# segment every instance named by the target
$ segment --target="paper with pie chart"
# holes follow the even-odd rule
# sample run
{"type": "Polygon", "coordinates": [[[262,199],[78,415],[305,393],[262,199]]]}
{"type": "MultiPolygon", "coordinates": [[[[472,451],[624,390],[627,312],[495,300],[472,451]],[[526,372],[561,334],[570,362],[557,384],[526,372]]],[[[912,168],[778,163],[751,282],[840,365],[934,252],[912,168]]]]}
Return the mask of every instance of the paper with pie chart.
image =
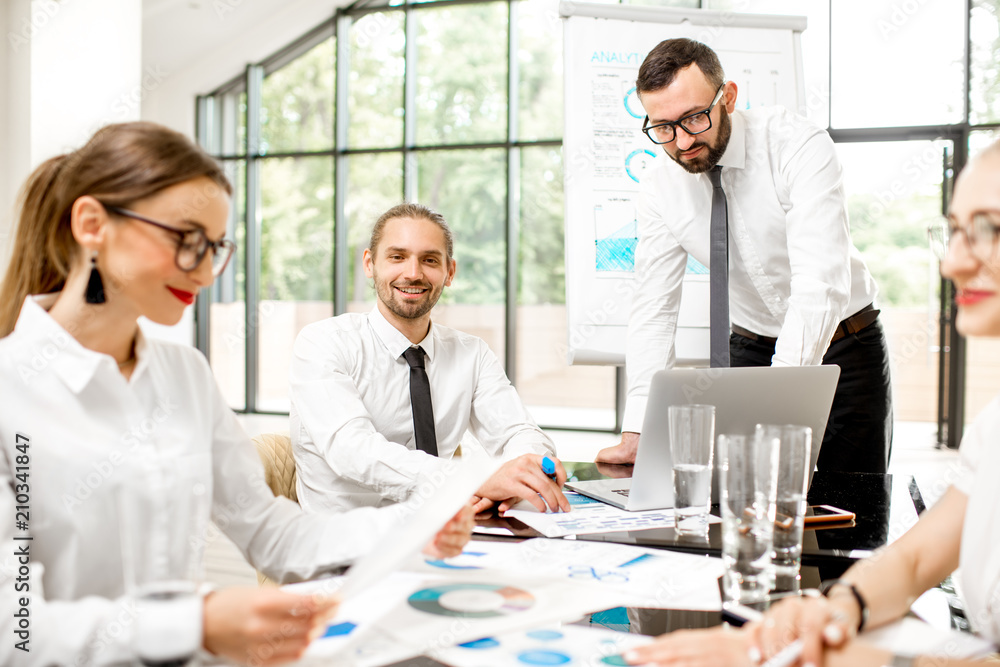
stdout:
{"type": "MultiPolygon", "coordinates": [[[[357,596],[345,603],[324,636],[313,642],[306,654],[312,657],[336,656],[338,663],[358,667],[375,666],[492,635],[530,629],[547,624],[580,620],[585,614],[623,605],[629,597],[614,590],[589,582],[486,569],[455,570],[444,576],[423,576],[418,579],[411,573],[396,573],[390,585],[374,585],[368,595],[357,596]]],[[[310,589],[299,586],[294,589],[305,593],[310,589]]]]}
{"type": "Polygon", "coordinates": [[[563,625],[538,628],[526,631],[486,637],[433,653],[432,657],[454,667],[519,667],[572,665],[584,665],[596,667],[627,665],[621,655],[628,650],[650,643],[654,638],[641,635],[624,633],[600,628],[572,625],[563,625]]]}

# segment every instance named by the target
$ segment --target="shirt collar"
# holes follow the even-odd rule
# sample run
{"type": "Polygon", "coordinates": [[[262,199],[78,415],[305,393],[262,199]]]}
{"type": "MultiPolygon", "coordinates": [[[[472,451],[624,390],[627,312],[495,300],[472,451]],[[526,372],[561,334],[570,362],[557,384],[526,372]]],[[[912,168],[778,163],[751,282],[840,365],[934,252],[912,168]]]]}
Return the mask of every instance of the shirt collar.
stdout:
{"type": "MultiPolygon", "coordinates": [[[[111,356],[91,350],[83,346],[47,313],[61,293],[57,292],[50,294],[27,296],[15,326],[15,331],[26,338],[37,351],[38,358],[47,364],[72,392],[79,394],[102,368],[118,373],[117,363],[111,356]]],[[[132,373],[134,377],[145,358],[147,343],[139,328],[135,342],[136,366],[132,373]]]]}
{"type": "Polygon", "coordinates": [[[741,169],[745,168],[746,160],[746,120],[741,111],[735,110],[730,116],[732,123],[732,131],[728,145],[718,164],[724,167],[737,168],[741,169]]]}
{"type": "MultiPolygon", "coordinates": [[[[387,321],[376,304],[368,317],[369,322],[377,336],[394,359],[398,359],[412,344],[407,337],[387,321]]],[[[418,344],[424,351],[429,360],[433,360],[435,347],[434,341],[435,337],[435,327],[432,321],[428,331],[424,339],[418,344]]]]}

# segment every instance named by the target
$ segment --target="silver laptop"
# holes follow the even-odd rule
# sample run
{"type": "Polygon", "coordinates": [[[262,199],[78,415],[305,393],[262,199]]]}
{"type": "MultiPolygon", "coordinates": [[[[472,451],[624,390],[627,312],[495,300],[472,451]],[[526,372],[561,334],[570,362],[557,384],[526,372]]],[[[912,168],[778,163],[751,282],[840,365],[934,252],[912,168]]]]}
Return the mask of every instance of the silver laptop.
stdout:
{"type": "MultiPolygon", "coordinates": [[[[799,367],[766,367],[695,369],[672,369],[658,372],[653,377],[632,477],[628,479],[607,479],[567,483],[566,487],[581,494],[629,511],[673,508],[672,464],[669,444],[668,405],[707,404],[716,407],[715,433],[752,433],[756,424],[797,424],[811,427],[813,435],[810,466],[810,485],[840,373],[838,365],[799,367]]],[[[718,456],[712,483],[712,503],[718,503],[718,456]]]]}

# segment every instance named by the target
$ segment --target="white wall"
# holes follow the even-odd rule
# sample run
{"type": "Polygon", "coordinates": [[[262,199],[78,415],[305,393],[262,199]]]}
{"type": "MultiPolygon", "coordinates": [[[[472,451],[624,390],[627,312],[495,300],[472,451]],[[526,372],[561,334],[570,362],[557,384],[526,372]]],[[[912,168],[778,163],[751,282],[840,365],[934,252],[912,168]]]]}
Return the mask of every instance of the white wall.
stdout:
{"type": "Polygon", "coordinates": [[[46,159],[80,146],[100,126],[112,120],[136,120],[139,116],[138,103],[129,107],[122,102],[139,87],[140,35],[142,0],[7,0],[0,12],[3,23],[3,54],[0,58],[0,88],[4,93],[0,107],[0,141],[0,232],[4,238],[1,270],[6,267],[16,194],[34,167],[46,159]]]}
{"type": "MultiPolygon", "coordinates": [[[[8,107],[12,93],[8,86],[8,66],[10,46],[6,39],[0,46],[0,91],[4,92],[0,100],[0,147],[4,147],[0,152],[0,267],[6,266],[8,251],[7,237],[11,222],[12,210],[11,191],[9,172],[11,127],[8,121],[8,107]]],[[[13,8],[13,2],[0,7],[0,36],[9,35],[9,15],[13,8]]]]}
{"type": "Polygon", "coordinates": [[[32,0],[32,13],[37,16],[49,14],[49,20],[41,26],[31,43],[31,155],[33,166],[54,155],[71,151],[82,145],[99,128],[109,123],[139,119],[142,0],[65,0],[58,4],[50,0],[32,0]]]}
{"type": "Polygon", "coordinates": [[[10,251],[8,236],[13,227],[15,202],[17,190],[30,170],[30,139],[27,132],[30,125],[30,48],[22,41],[26,32],[30,31],[30,0],[9,0],[0,10],[0,34],[4,39],[0,53],[0,90],[5,91],[0,101],[0,168],[0,276],[5,270],[10,251]]]}

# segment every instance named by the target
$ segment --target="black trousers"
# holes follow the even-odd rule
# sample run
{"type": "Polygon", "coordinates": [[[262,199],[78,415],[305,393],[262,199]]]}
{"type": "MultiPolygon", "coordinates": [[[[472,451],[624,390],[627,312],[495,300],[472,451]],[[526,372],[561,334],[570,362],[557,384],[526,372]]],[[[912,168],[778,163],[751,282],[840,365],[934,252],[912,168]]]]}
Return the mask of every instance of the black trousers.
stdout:
{"type": "MultiPolygon", "coordinates": [[[[818,470],[886,473],[891,449],[893,419],[888,348],[881,322],[877,321],[857,333],[846,336],[831,344],[823,358],[823,365],[838,364],[841,372],[817,465],[818,470]]],[[[759,342],[733,332],[730,339],[731,367],[769,366],[776,349],[773,343],[759,342]]]]}

